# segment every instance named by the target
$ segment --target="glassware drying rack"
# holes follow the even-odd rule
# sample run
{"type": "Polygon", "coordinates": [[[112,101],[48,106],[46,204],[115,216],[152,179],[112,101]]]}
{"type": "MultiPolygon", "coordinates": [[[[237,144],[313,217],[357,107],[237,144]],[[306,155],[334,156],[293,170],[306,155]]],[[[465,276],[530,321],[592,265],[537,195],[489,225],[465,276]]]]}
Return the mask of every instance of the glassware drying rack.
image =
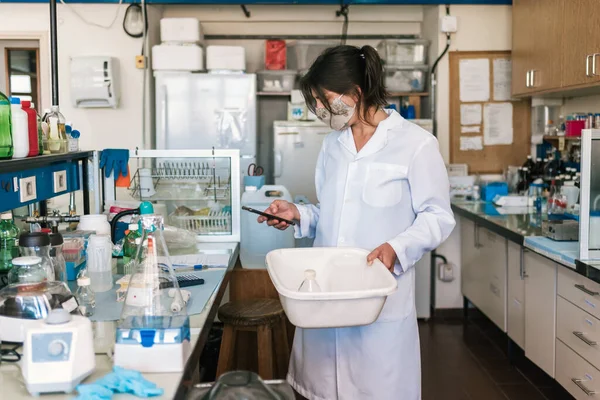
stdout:
{"type": "Polygon", "coordinates": [[[238,150],[131,150],[130,155],[130,167],[133,174],[128,189],[130,196],[137,200],[165,204],[167,213],[165,220],[167,224],[196,233],[199,241],[239,241],[240,223],[240,171],[238,150]]]}

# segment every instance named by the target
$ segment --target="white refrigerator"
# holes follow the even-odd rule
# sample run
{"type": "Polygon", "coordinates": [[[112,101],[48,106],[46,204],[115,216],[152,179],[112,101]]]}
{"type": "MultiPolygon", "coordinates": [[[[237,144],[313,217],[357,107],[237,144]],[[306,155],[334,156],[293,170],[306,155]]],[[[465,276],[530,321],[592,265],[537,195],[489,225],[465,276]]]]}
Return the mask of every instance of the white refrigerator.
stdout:
{"type": "Polygon", "coordinates": [[[256,162],[257,143],[256,74],[224,73],[217,74],[161,71],[155,72],[156,106],[156,149],[240,149],[241,176],[246,175],[249,164],[256,162]]]}
{"type": "MultiPolygon", "coordinates": [[[[317,204],[314,176],[317,159],[324,137],[331,132],[331,128],[319,121],[275,121],[273,130],[274,134],[274,174],[275,184],[285,186],[290,192],[293,198],[304,197],[312,204],[317,204]]],[[[431,254],[427,253],[416,265],[416,276],[415,299],[418,318],[428,319],[430,315],[431,275],[430,266],[431,254]]],[[[309,241],[297,243],[297,247],[308,247],[309,241]]]]}

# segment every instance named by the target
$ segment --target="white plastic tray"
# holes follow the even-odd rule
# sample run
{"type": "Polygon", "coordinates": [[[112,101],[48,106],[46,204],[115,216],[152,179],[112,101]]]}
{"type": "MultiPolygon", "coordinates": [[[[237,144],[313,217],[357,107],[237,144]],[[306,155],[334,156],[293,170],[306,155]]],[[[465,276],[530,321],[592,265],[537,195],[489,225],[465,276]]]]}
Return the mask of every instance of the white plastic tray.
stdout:
{"type": "Polygon", "coordinates": [[[397,290],[397,281],[381,262],[377,261],[368,267],[366,260],[369,251],[353,248],[301,248],[274,250],[267,254],[266,261],[269,275],[279,295],[283,308],[293,325],[303,328],[322,328],[345,327],[368,325],[376,321],[388,296],[397,290]],[[316,270],[316,280],[323,291],[316,293],[297,292],[304,279],[304,272],[307,268],[316,270]]]}

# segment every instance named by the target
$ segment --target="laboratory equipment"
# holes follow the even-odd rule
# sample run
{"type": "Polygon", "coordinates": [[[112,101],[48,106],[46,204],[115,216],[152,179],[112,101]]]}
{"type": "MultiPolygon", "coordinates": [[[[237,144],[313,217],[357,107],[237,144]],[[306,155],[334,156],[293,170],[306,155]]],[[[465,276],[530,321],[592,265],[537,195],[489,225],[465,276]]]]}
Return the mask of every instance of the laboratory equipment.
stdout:
{"type": "Polygon", "coordinates": [[[13,142],[11,130],[11,107],[9,99],[0,91],[0,159],[7,159],[12,157],[13,153],[13,142]]]}
{"type": "Polygon", "coordinates": [[[139,224],[129,224],[128,228],[129,232],[124,238],[123,251],[123,262],[125,266],[125,274],[131,273],[133,271],[127,271],[129,262],[134,259],[137,248],[136,241],[142,237],[141,233],[139,231],[139,224]]]}
{"type": "Polygon", "coordinates": [[[531,105],[531,135],[552,136],[556,135],[560,128],[558,125],[561,108],[563,103],[562,99],[554,99],[533,97],[531,105]]]}
{"type": "Polygon", "coordinates": [[[23,358],[21,364],[21,369],[25,385],[30,394],[35,395],[60,392],[69,393],[95,370],[95,361],[92,326],[91,321],[83,316],[69,314],[66,310],[57,309],[51,311],[46,319],[37,321],[27,329],[23,347],[23,358]]]}
{"type": "Polygon", "coordinates": [[[102,214],[91,214],[89,215],[84,215],[80,216],[78,225],[76,229],[83,231],[94,231],[98,235],[111,235],[111,227],[107,219],[106,215],[102,214]]]}
{"type": "Polygon", "coordinates": [[[59,106],[53,105],[49,113],[45,117],[44,121],[48,127],[48,132],[44,146],[44,152],[49,152],[52,154],[63,154],[68,152],[67,144],[66,129],[65,125],[66,121],[64,116],[60,111],[59,106]]]}
{"type": "Polygon", "coordinates": [[[80,216],[74,215],[61,215],[58,210],[54,210],[51,215],[43,216],[28,216],[21,220],[29,224],[46,224],[50,225],[51,231],[54,233],[58,233],[58,228],[60,223],[74,223],[80,221],[80,216]]]}
{"type": "Polygon", "coordinates": [[[53,262],[50,256],[50,238],[47,233],[39,232],[26,233],[21,234],[19,237],[19,249],[21,256],[33,256],[40,257],[42,260],[41,264],[46,272],[48,281],[55,281],[55,270],[53,262]]]}
{"type": "Polygon", "coordinates": [[[274,139],[274,181],[276,185],[280,185],[287,188],[291,194],[292,198],[298,195],[305,195],[313,205],[318,203],[315,186],[315,170],[319,153],[325,136],[331,132],[331,128],[320,121],[276,121],[273,123],[274,139]]]}
{"type": "Polygon", "coordinates": [[[16,244],[16,240],[19,234],[19,230],[14,223],[13,220],[12,212],[5,212],[0,215],[0,271],[4,271],[9,270],[12,266],[11,260],[19,256],[19,250],[16,244]]]}
{"type": "Polygon", "coordinates": [[[257,72],[258,86],[258,91],[269,92],[290,92],[294,89],[297,73],[295,70],[266,70],[257,72]]]}
{"type": "Polygon", "coordinates": [[[29,139],[28,120],[27,113],[22,108],[21,103],[19,98],[13,97],[11,99],[11,128],[13,140],[13,158],[24,158],[28,156],[29,152],[29,139]]]}
{"type": "Polygon", "coordinates": [[[91,288],[95,293],[105,292],[112,289],[113,285],[112,268],[112,244],[109,237],[104,235],[91,235],[88,241],[87,251],[86,249],[87,258],[86,265],[89,276],[91,280],[91,288]]]}
{"type": "Polygon", "coordinates": [[[321,289],[316,280],[316,273],[313,269],[308,269],[304,271],[304,280],[297,291],[302,292],[308,292],[310,293],[321,292],[321,289]]]}
{"type": "MultiPolygon", "coordinates": [[[[293,229],[287,229],[283,231],[270,227],[266,223],[260,224],[257,221],[257,215],[250,212],[243,212],[241,216],[241,226],[240,259],[242,267],[250,269],[266,269],[265,258],[270,251],[283,248],[295,248],[295,242],[293,229]]],[[[283,200],[292,202],[292,198],[286,187],[279,185],[266,185],[257,190],[250,190],[248,187],[242,196],[242,201],[243,207],[249,207],[261,211],[266,209],[275,200],[283,200]]]]}
{"type": "Polygon", "coordinates": [[[164,222],[162,216],[152,215],[143,215],[139,221],[143,230],[142,240],[135,257],[139,261],[129,282],[120,320],[117,327],[114,361],[115,365],[144,372],[182,372],[190,353],[190,331],[189,320],[163,235],[164,222]]]}
{"type": "Polygon", "coordinates": [[[186,400],[217,400],[234,399],[257,400],[293,400],[296,398],[290,385],[285,380],[271,380],[263,381],[256,373],[247,371],[234,371],[223,374],[215,383],[206,383],[195,385],[190,391],[186,400]]]}
{"type": "Polygon", "coordinates": [[[29,147],[28,157],[36,156],[40,154],[38,132],[37,115],[34,109],[31,108],[31,102],[23,100],[21,103],[22,109],[26,114],[27,116],[28,133],[29,147]]]}
{"type": "Polygon", "coordinates": [[[285,312],[293,325],[303,328],[326,328],[368,325],[376,321],[388,297],[397,290],[397,283],[395,278],[378,259],[371,265],[367,264],[368,250],[352,248],[308,248],[306,249],[281,249],[270,252],[266,257],[268,273],[276,289],[285,312]],[[308,266],[317,272],[322,292],[311,293],[297,292],[308,266]]]}
{"type": "Polygon", "coordinates": [[[206,50],[206,66],[208,71],[245,71],[246,67],[245,52],[245,48],[242,46],[227,46],[209,45],[206,50]]]}
{"type": "MultiPolygon", "coordinates": [[[[166,208],[169,228],[173,227],[191,232],[196,235],[197,241],[210,242],[239,242],[240,234],[240,154],[238,150],[136,150],[130,152],[133,175],[130,188],[131,197],[144,201],[153,201],[166,208]],[[153,183],[156,193],[151,197],[141,190],[139,171],[146,168],[150,170],[153,183]]],[[[187,234],[167,228],[165,235],[172,246],[175,237],[183,237],[187,241],[187,234]]],[[[114,192],[114,182],[109,186],[105,186],[105,193],[114,192]]],[[[185,243],[181,240],[177,240],[178,247],[193,245],[195,243],[185,243]]]]}
{"type": "Polygon", "coordinates": [[[391,91],[406,92],[424,92],[426,83],[428,77],[429,67],[426,65],[405,65],[403,66],[386,66],[384,79],[386,88],[391,91]]]}
{"type": "Polygon", "coordinates": [[[95,294],[91,288],[91,279],[87,276],[83,276],[79,278],[78,277],[77,282],[78,288],[75,294],[79,306],[79,310],[83,316],[88,317],[92,316],[94,313],[96,304],[95,301],[95,294]]]}
{"type": "Polygon", "coordinates": [[[203,36],[200,21],[196,18],[161,18],[160,23],[160,31],[161,41],[164,43],[197,43],[203,41],[203,36]]]}
{"type": "Polygon", "coordinates": [[[397,39],[393,40],[382,40],[377,46],[377,50],[380,56],[386,65],[427,64],[427,58],[429,41],[424,39],[397,39]]]}
{"type": "Polygon", "coordinates": [[[71,98],[73,107],[78,108],[117,108],[119,104],[120,94],[119,63],[118,58],[106,56],[77,56],[71,57],[70,64],[70,78],[71,98]]]}
{"type": "Polygon", "coordinates": [[[546,207],[544,200],[544,184],[535,182],[530,185],[529,190],[529,202],[533,204],[535,211],[539,213],[543,211],[541,210],[546,207]]]}
{"type": "Polygon", "coordinates": [[[67,282],[67,278],[66,261],[63,254],[63,247],[64,241],[63,236],[59,233],[50,233],[50,256],[53,262],[55,274],[55,279],[59,281],[67,282]]]}
{"type": "Polygon", "coordinates": [[[42,127],[41,118],[39,114],[35,108],[35,104],[31,103],[29,108],[35,112],[36,119],[36,123],[38,139],[38,155],[42,155],[44,151],[43,146],[43,131],[42,127]]]}
{"type": "Polygon", "coordinates": [[[449,176],[450,192],[451,198],[465,198],[472,195],[475,184],[476,177],[473,175],[468,176],[449,176]]]}
{"type": "Polygon", "coordinates": [[[528,195],[506,195],[504,196],[497,196],[493,199],[493,203],[498,206],[505,207],[528,207],[534,203],[530,203],[530,199],[528,195]]]}
{"type": "Polygon", "coordinates": [[[51,310],[57,308],[62,308],[72,313],[79,314],[77,301],[64,282],[45,282],[12,284],[0,290],[0,341],[15,342],[24,342],[25,332],[29,327],[35,327],[37,321],[45,319],[51,310]]]}
{"type": "Polygon", "coordinates": [[[194,74],[187,72],[172,72],[160,71],[154,73],[156,93],[156,149],[170,150],[209,149],[239,149],[241,158],[240,162],[241,178],[246,172],[249,164],[256,163],[257,149],[257,114],[256,91],[256,74],[225,73],[211,74],[194,74]]]}
{"type": "Polygon", "coordinates": [[[579,220],[580,224],[579,241],[580,259],[585,260],[596,259],[600,259],[600,147],[600,130],[594,129],[587,129],[582,131],[581,147],[582,151],[581,158],[580,201],[580,209],[579,220]]]}
{"type": "Polygon", "coordinates": [[[556,219],[551,220],[542,220],[542,232],[543,236],[544,236],[557,241],[574,241],[578,240],[579,234],[579,225],[578,221],[567,219],[556,219]]]}
{"type": "Polygon", "coordinates": [[[40,257],[32,256],[28,256],[24,257],[17,257],[12,260],[13,267],[8,274],[8,284],[27,283],[39,283],[47,280],[46,270],[42,266],[42,260],[40,257]]]}
{"type": "Polygon", "coordinates": [[[493,201],[497,196],[504,196],[508,195],[508,186],[506,182],[485,182],[481,188],[481,197],[482,201],[489,202],[493,201]]]}

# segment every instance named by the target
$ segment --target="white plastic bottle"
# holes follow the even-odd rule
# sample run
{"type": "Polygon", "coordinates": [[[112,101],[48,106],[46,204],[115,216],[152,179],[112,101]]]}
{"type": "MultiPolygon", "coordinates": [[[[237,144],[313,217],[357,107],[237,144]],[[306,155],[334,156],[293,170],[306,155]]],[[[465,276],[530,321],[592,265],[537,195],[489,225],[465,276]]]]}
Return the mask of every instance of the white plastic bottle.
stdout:
{"type": "Polygon", "coordinates": [[[311,269],[307,269],[304,273],[305,278],[298,290],[300,292],[321,292],[321,288],[316,281],[316,271],[311,269]]]}
{"type": "Polygon", "coordinates": [[[24,158],[28,156],[29,150],[29,141],[28,120],[27,113],[22,110],[20,99],[15,97],[11,97],[11,119],[13,143],[13,158],[24,158]]]}

